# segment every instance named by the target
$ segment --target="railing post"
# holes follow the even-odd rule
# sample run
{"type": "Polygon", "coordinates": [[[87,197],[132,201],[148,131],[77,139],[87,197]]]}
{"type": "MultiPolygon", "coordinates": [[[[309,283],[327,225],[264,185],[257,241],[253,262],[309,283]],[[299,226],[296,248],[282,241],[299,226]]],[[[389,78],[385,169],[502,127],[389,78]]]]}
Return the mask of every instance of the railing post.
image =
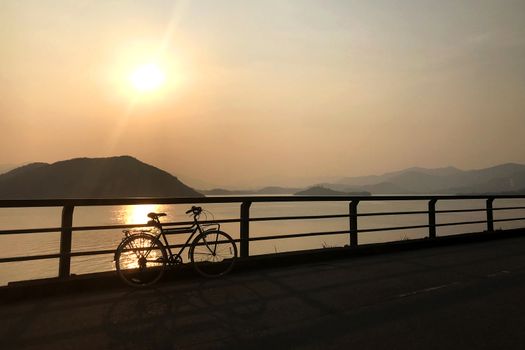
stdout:
{"type": "Polygon", "coordinates": [[[250,211],[250,207],[252,203],[249,201],[245,201],[241,203],[240,222],[240,257],[244,258],[249,256],[249,233],[250,211]]]}
{"type": "Polygon", "coordinates": [[[350,202],[349,207],[349,216],[350,238],[350,247],[357,247],[358,245],[358,233],[357,212],[357,207],[359,203],[359,200],[354,200],[350,202]]]}
{"type": "Polygon", "coordinates": [[[494,198],[488,198],[486,202],[486,206],[487,226],[487,231],[489,232],[493,232],[494,230],[493,205],[494,198]]]}
{"type": "Polygon", "coordinates": [[[436,215],[435,210],[437,199],[431,199],[428,204],[428,212],[429,218],[428,216],[429,228],[429,238],[431,239],[436,238],[436,215]]]}
{"type": "Polygon", "coordinates": [[[59,271],[59,278],[68,278],[70,275],[71,248],[72,240],[72,230],[73,216],[74,206],[68,205],[63,207],[62,212],[61,234],[60,241],[60,248],[59,271]]]}

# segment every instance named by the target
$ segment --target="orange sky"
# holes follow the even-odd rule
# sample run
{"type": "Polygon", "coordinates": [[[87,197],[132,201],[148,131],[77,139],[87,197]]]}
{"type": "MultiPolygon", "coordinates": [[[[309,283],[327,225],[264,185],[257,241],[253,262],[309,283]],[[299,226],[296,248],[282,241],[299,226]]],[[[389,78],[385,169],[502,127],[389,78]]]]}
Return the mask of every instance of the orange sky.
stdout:
{"type": "Polygon", "coordinates": [[[384,172],[411,166],[478,168],[511,161],[525,163],[525,4],[521,1],[373,1],[197,1],[6,1],[0,2],[0,164],[19,164],[32,161],[52,162],[75,157],[94,157],[128,154],[169,171],[194,186],[208,185],[234,187],[303,184],[323,179],[384,172]],[[145,94],[135,91],[129,77],[138,66],[154,61],[167,77],[159,89],[145,94]]]}

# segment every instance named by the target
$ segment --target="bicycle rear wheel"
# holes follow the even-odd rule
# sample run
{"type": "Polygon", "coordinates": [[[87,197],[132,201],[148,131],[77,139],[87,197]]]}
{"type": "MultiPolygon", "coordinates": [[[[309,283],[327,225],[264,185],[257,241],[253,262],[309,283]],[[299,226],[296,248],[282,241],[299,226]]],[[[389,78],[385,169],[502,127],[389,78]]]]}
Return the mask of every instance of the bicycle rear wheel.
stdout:
{"type": "Polygon", "coordinates": [[[197,272],[206,277],[216,277],[221,276],[231,271],[237,257],[237,248],[235,243],[231,237],[226,233],[218,230],[203,231],[192,243],[189,254],[192,263],[197,272]]]}
{"type": "Polygon", "coordinates": [[[149,234],[142,233],[132,235],[125,239],[119,246],[115,255],[115,263],[118,274],[125,283],[134,287],[145,287],[154,284],[161,278],[164,273],[167,260],[166,250],[160,241],[156,237],[149,234]]]}

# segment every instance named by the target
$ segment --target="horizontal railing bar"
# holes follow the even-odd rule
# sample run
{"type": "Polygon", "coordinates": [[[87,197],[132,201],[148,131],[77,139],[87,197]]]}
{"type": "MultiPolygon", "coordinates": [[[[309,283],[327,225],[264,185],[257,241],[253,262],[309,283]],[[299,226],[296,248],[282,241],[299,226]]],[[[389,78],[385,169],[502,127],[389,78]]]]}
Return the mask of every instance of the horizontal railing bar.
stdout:
{"type": "MultiPolygon", "coordinates": [[[[295,216],[271,217],[262,217],[250,218],[250,222],[261,221],[269,221],[292,220],[298,220],[303,219],[307,220],[312,219],[317,219],[340,218],[347,218],[353,216],[349,214],[328,214],[326,215],[317,215],[295,216]]],[[[355,216],[361,217],[372,216],[386,216],[399,215],[422,214],[428,214],[428,211],[401,211],[397,212],[381,212],[363,213],[359,213],[355,216]]]]}
{"type": "MultiPolygon", "coordinates": [[[[347,214],[339,214],[335,215],[306,216],[259,218],[254,218],[249,221],[293,220],[297,218],[312,219],[348,217],[350,216],[347,214]]],[[[117,229],[143,227],[150,227],[146,224],[140,225],[124,225],[102,226],[92,226],[74,227],[73,231],[101,230],[104,229],[117,229]]],[[[28,229],[6,230],[0,231],[0,235],[7,234],[45,233],[48,232],[60,232],[60,228],[45,228],[41,229],[28,229]]],[[[418,225],[414,226],[408,226],[392,227],[373,229],[362,229],[358,232],[365,232],[382,231],[403,229],[420,228],[428,227],[428,225],[418,225]]],[[[473,224],[486,223],[485,219],[478,221],[471,221],[459,222],[436,224],[436,226],[447,226],[473,224]]],[[[509,219],[495,219],[494,222],[512,221],[525,220],[525,218],[513,218],[509,219]]],[[[358,216],[382,215],[383,214],[390,215],[390,213],[366,213],[364,214],[358,214],[358,216]]],[[[185,224],[190,224],[194,222],[188,221],[189,222],[173,223],[168,223],[164,225],[185,224]]],[[[190,233],[191,231],[183,232],[166,232],[166,234],[179,234],[190,233]]],[[[419,212],[396,212],[399,213],[421,213],[419,212]]],[[[220,221],[211,221],[207,223],[215,223],[220,221]]],[[[234,219],[230,220],[237,222],[240,220],[234,219]]],[[[449,212],[447,211],[436,211],[439,212],[449,212]]],[[[420,212],[424,214],[428,212],[420,212]]]]}
{"type": "Polygon", "coordinates": [[[485,212],[486,210],[486,208],[481,208],[479,209],[463,209],[445,210],[437,210],[434,212],[439,213],[453,213],[472,212],[485,212]]]}
{"type": "MultiPolygon", "coordinates": [[[[234,218],[230,218],[231,219],[206,220],[199,220],[199,224],[207,224],[226,223],[236,223],[240,222],[240,218],[238,219],[234,218]]],[[[165,226],[173,226],[190,225],[194,224],[194,221],[183,221],[179,222],[163,222],[162,225],[165,226]]]]}
{"type": "MultiPolygon", "coordinates": [[[[55,254],[37,255],[23,256],[4,258],[0,258],[0,263],[8,262],[12,262],[29,261],[34,260],[53,259],[60,258],[61,254],[57,253],[55,254]]],[[[85,251],[75,252],[64,255],[73,257],[84,256],[98,255],[109,254],[114,254],[116,249],[111,249],[107,250],[85,251]]]]}
{"type": "Polygon", "coordinates": [[[516,221],[525,220],[525,218],[511,218],[507,219],[498,219],[492,220],[495,222],[513,221],[516,221]]]}
{"type": "Polygon", "coordinates": [[[60,227],[56,228],[40,228],[22,229],[4,230],[0,230],[0,235],[22,234],[39,233],[43,233],[58,232],[62,231],[60,227]]]}
{"type": "Polygon", "coordinates": [[[400,230],[409,229],[428,228],[430,226],[428,225],[413,225],[409,226],[405,226],[389,227],[382,228],[364,229],[359,229],[359,233],[373,232],[390,231],[400,230]]]}
{"type": "MultiPolygon", "coordinates": [[[[125,224],[121,225],[114,225],[92,226],[83,226],[71,227],[72,231],[89,231],[104,230],[121,229],[138,228],[142,228],[151,227],[151,225],[145,224],[125,224]]],[[[19,234],[41,233],[58,232],[62,231],[60,227],[54,228],[40,228],[20,229],[4,230],[0,230],[0,235],[19,234]]],[[[199,221],[199,223],[204,225],[209,224],[220,223],[239,222],[241,219],[224,219],[226,220],[204,221],[199,221]]],[[[189,225],[195,223],[192,221],[186,221],[188,222],[167,223],[163,223],[163,226],[170,226],[189,225]]]]}
{"type": "MultiPolygon", "coordinates": [[[[359,233],[373,232],[386,231],[392,231],[406,229],[410,229],[427,228],[430,226],[425,224],[425,225],[396,226],[390,227],[381,228],[365,229],[360,229],[359,233]]],[[[436,226],[442,226],[463,225],[470,224],[487,223],[484,219],[483,221],[471,221],[448,223],[440,224],[436,224],[436,226]]],[[[324,233],[325,232],[317,233],[308,233],[307,235],[313,236],[317,235],[332,234],[348,233],[347,229],[346,231],[335,231],[324,233]]],[[[272,239],[272,237],[277,237],[274,239],[279,239],[283,236],[265,236],[265,239],[268,240],[272,239]]],[[[290,235],[284,235],[287,237],[300,237],[304,234],[292,234],[290,235]]],[[[255,238],[251,238],[250,241],[255,240],[259,240],[259,237],[255,238]]]]}
{"type": "Polygon", "coordinates": [[[271,221],[294,220],[298,220],[302,219],[306,220],[311,219],[317,219],[338,218],[342,218],[349,217],[349,214],[329,214],[325,215],[316,215],[294,216],[290,216],[268,217],[260,217],[250,218],[249,221],[252,222],[271,221]]]}
{"type": "MultiPolygon", "coordinates": [[[[73,232],[74,231],[101,230],[114,229],[140,228],[147,227],[153,227],[148,224],[126,224],[124,225],[116,225],[94,226],[88,226],[72,227],[73,232]]],[[[239,222],[241,219],[225,219],[219,220],[199,221],[199,224],[203,225],[220,223],[224,223],[239,222]]],[[[171,222],[161,223],[165,227],[174,226],[193,225],[195,221],[184,221],[182,222],[171,222]]]]}
{"type": "MultiPolygon", "coordinates": [[[[387,231],[391,231],[405,229],[406,229],[428,228],[430,226],[428,225],[415,225],[413,226],[409,226],[389,227],[373,229],[360,229],[359,232],[361,233],[370,232],[387,231]]],[[[459,222],[447,223],[437,224],[434,226],[449,226],[460,225],[475,224],[486,223],[486,219],[481,221],[471,221],[459,222]]]]}
{"type": "MultiPolygon", "coordinates": [[[[348,214],[336,214],[332,215],[301,216],[267,217],[251,218],[250,222],[273,221],[307,219],[345,218],[351,216],[348,214]]],[[[71,228],[74,231],[88,231],[105,230],[120,229],[137,228],[152,227],[147,224],[126,224],[124,225],[85,226],[79,226],[71,228]]],[[[15,234],[43,233],[56,232],[60,232],[61,228],[57,227],[58,228],[36,228],[26,229],[0,230],[0,235],[15,234]]],[[[427,211],[409,211],[405,212],[391,212],[369,213],[363,213],[356,215],[361,217],[372,216],[390,216],[399,215],[422,214],[427,214],[427,211]]],[[[223,219],[225,220],[205,221],[200,221],[201,224],[228,223],[235,223],[240,221],[240,219],[223,219]]],[[[193,224],[193,221],[187,221],[183,222],[171,222],[162,224],[165,226],[172,226],[189,225],[193,224]]],[[[461,212],[478,211],[485,211],[485,209],[467,210],[435,211],[438,213],[461,212]]]]}
{"type": "MultiPolygon", "coordinates": [[[[344,218],[349,217],[349,214],[335,214],[331,215],[296,216],[272,217],[265,217],[251,218],[250,221],[252,222],[271,221],[307,219],[317,219],[340,218],[344,218]]],[[[147,224],[125,224],[121,225],[110,225],[88,226],[82,226],[72,227],[72,231],[87,231],[106,230],[121,229],[138,228],[151,227],[147,224]]],[[[18,234],[29,233],[52,232],[60,232],[61,228],[36,228],[34,229],[28,229],[6,230],[0,231],[0,235],[5,234],[18,234]]],[[[410,211],[408,212],[398,212],[366,213],[356,215],[358,216],[372,216],[393,215],[416,214],[428,213],[425,211],[418,212],[414,211],[410,211]]],[[[199,224],[232,223],[240,222],[240,219],[223,219],[225,220],[204,221],[200,221],[199,224]]],[[[175,226],[190,225],[194,223],[193,221],[186,221],[182,222],[171,222],[162,224],[165,226],[175,226]]]]}
{"type": "MultiPolygon", "coordinates": [[[[317,219],[340,218],[344,218],[349,217],[349,214],[335,214],[331,215],[299,216],[269,217],[250,218],[250,222],[265,221],[295,220],[302,219],[317,219]]],[[[72,231],[88,231],[122,229],[137,228],[152,227],[147,224],[123,224],[121,225],[109,225],[87,226],[80,226],[72,227],[72,231]]],[[[0,235],[7,234],[45,233],[48,232],[60,232],[61,228],[57,227],[58,228],[37,228],[27,229],[5,230],[0,230],[0,235]]],[[[396,212],[374,213],[368,213],[358,214],[358,216],[370,216],[393,215],[413,214],[428,213],[423,211],[421,212],[396,212]]],[[[235,223],[240,222],[240,219],[222,219],[224,220],[204,221],[199,221],[200,224],[231,223],[235,223]]],[[[173,222],[163,223],[163,226],[173,226],[192,225],[194,221],[185,221],[183,222],[173,222]]]]}
{"type": "Polygon", "coordinates": [[[470,221],[458,222],[446,223],[436,224],[436,226],[451,226],[460,225],[477,224],[485,224],[486,222],[486,220],[481,220],[477,221],[470,221]]]}
{"type": "Polygon", "coordinates": [[[493,208],[494,212],[496,210],[516,210],[525,209],[525,207],[521,206],[523,207],[503,207],[493,208]]]}
{"type": "MultiPolygon", "coordinates": [[[[346,218],[353,215],[348,214],[328,214],[324,215],[315,215],[293,216],[283,216],[261,217],[249,218],[250,222],[273,221],[298,220],[305,219],[303,220],[316,219],[341,218],[346,218]]],[[[412,215],[428,214],[428,211],[398,211],[396,212],[382,212],[360,213],[355,216],[359,217],[378,216],[412,215]]],[[[200,221],[200,223],[235,223],[240,222],[240,219],[223,219],[225,220],[205,221],[200,221]]],[[[465,210],[450,210],[436,211],[436,213],[461,212],[480,211],[484,211],[487,209],[469,209],[465,210]]],[[[166,226],[185,225],[192,224],[192,221],[187,221],[185,222],[172,222],[163,224],[166,226]]]]}
{"type": "MultiPolygon", "coordinates": [[[[121,229],[141,227],[150,227],[146,224],[136,224],[132,225],[128,224],[126,225],[117,225],[95,226],[81,226],[72,228],[73,231],[85,231],[96,230],[117,229],[121,229]]],[[[39,233],[60,232],[62,228],[58,227],[59,228],[35,228],[27,229],[5,230],[0,230],[0,235],[9,234],[18,234],[39,233]]]]}
{"type": "MultiPolygon", "coordinates": [[[[54,254],[39,255],[23,256],[12,257],[4,258],[0,258],[0,263],[12,262],[16,262],[36,260],[51,259],[55,259],[60,258],[61,254],[58,253],[54,254]]],[[[109,249],[105,250],[85,251],[72,252],[65,255],[68,256],[75,257],[96,255],[113,254],[116,252],[116,249],[109,249]]],[[[180,248],[186,245],[183,244],[179,244],[175,245],[170,245],[169,248],[180,248]]]]}
{"type": "MultiPolygon", "coordinates": [[[[275,221],[296,220],[305,219],[303,220],[314,219],[343,218],[352,216],[348,214],[328,214],[326,215],[287,216],[277,217],[263,217],[249,218],[250,222],[275,221]]],[[[147,224],[128,224],[126,225],[100,226],[94,226],[72,227],[73,231],[95,230],[112,229],[120,229],[142,227],[151,227],[147,224]]],[[[401,211],[397,212],[385,212],[363,213],[357,214],[358,217],[377,216],[413,215],[420,214],[428,214],[428,211],[401,211]]],[[[450,213],[473,212],[486,212],[485,208],[480,209],[471,209],[449,210],[436,210],[436,213],[450,213]]],[[[221,219],[223,220],[203,221],[199,221],[200,224],[233,223],[240,223],[240,219],[221,219]]],[[[192,225],[194,221],[184,221],[182,222],[175,222],[163,223],[163,226],[173,226],[192,225]]],[[[42,229],[41,232],[52,232],[59,231],[60,227],[55,229],[42,229]]],[[[513,208],[505,208],[509,210],[513,208]]],[[[23,232],[27,230],[19,230],[23,232]]],[[[4,231],[0,231],[1,235],[4,231]]]]}
{"type": "Polygon", "coordinates": [[[249,201],[254,203],[259,202],[322,202],[326,201],[331,202],[351,201],[355,200],[364,201],[413,201],[430,200],[434,199],[439,200],[461,200],[484,199],[525,199],[525,195],[439,195],[377,196],[370,196],[250,196],[185,198],[119,198],[97,199],[9,199],[0,200],[0,207],[6,208],[25,207],[52,207],[75,206],[101,206],[124,205],[151,204],[179,204],[224,203],[238,203],[249,201]]]}
{"type": "Polygon", "coordinates": [[[250,238],[250,242],[254,241],[269,240],[277,239],[296,238],[302,237],[317,236],[333,235],[344,234],[348,234],[348,230],[343,230],[345,231],[331,231],[315,233],[306,233],[288,234],[282,235],[266,236],[262,236],[250,238]]]}
{"type": "Polygon", "coordinates": [[[150,225],[146,224],[124,224],[120,225],[112,225],[90,226],[82,226],[72,227],[72,231],[92,231],[98,230],[119,229],[140,228],[148,227],[152,227],[150,225]]]}
{"type": "MultiPolygon", "coordinates": [[[[428,214],[428,211],[401,211],[397,212],[381,212],[363,213],[359,213],[356,215],[357,217],[378,216],[385,216],[406,215],[427,214],[428,214]]],[[[351,216],[353,215],[348,215],[351,216]]]]}
{"type": "Polygon", "coordinates": [[[55,259],[60,258],[61,255],[58,253],[54,254],[37,255],[27,256],[21,256],[4,258],[0,258],[0,263],[13,262],[29,261],[34,260],[51,259],[55,259]]]}
{"type": "Polygon", "coordinates": [[[91,255],[97,255],[110,254],[114,254],[116,250],[116,248],[114,249],[101,250],[93,251],[83,251],[73,252],[69,254],[66,254],[72,257],[86,256],[91,255]]]}
{"type": "MultiPolygon", "coordinates": [[[[55,259],[60,258],[61,254],[59,252],[54,254],[39,255],[21,256],[4,258],[0,258],[0,263],[9,262],[31,261],[32,260],[55,259]]],[[[107,250],[85,251],[76,252],[72,252],[64,255],[74,257],[85,256],[97,255],[110,254],[114,254],[117,249],[109,249],[107,250]]]]}
{"type": "MultiPolygon", "coordinates": [[[[74,252],[70,254],[69,255],[73,257],[79,256],[96,255],[109,254],[113,254],[116,252],[116,248],[111,250],[106,250],[90,251],[74,252]]],[[[181,248],[187,246],[184,244],[176,244],[174,245],[165,246],[165,247],[174,248],[181,248]]],[[[132,251],[135,249],[125,249],[122,251],[132,251]]],[[[151,249],[147,247],[146,247],[142,249],[151,249]]],[[[227,242],[225,241],[218,241],[221,242],[227,242]]],[[[188,249],[190,245],[187,245],[188,249]]],[[[156,248],[157,250],[160,248],[156,248]]]]}

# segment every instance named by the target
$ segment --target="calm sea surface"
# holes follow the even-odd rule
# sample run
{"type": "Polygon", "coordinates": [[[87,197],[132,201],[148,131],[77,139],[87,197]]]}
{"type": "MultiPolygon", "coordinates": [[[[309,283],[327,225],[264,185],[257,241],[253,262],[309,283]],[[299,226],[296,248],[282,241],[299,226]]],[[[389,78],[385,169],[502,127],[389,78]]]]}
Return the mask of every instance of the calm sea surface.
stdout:
{"type": "MultiPolygon", "coordinates": [[[[75,207],[73,226],[85,226],[127,224],[141,224],[147,221],[146,214],[151,211],[166,212],[168,216],[165,221],[186,221],[190,218],[183,213],[192,205],[139,205],[135,206],[75,207]]],[[[250,237],[314,232],[348,230],[348,218],[333,219],[254,222],[250,224],[250,237]]],[[[58,253],[60,233],[0,235],[0,257],[7,257],[58,253]]],[[[254,203],[251,208],[251,217],[338,214],[348,214],[348,202],[291,202],[289,203],[254,203]]],[[[9,208],[0,210],[0,230],[31,228],[59,227],[61,219],[61,208],[9,208]]],[[[349,234],[305,238],[295,238],[253,242],[250,246],[250,255],[290,251],[343,246],[349,243],[349,234]]],[[[55,277],[58,272],[58,259],[32,261],[0,264],[0,285],[4,285],[11,281],[50,277],[55,277]]],[[[72,251],[76,252],[103,249],[115,249],[123,237],[121,230],[73,231],[72,251]]],[[[394,226],[423,225],[428,223],[427,215],[404,215],[402,216],[388,216],[358,217],[359,229],[376,228],[394,226]]],[[[427,201],[390,201],[388,202],[361,202],[358,207],[358,213],[375,212],[427,210],[427,201]]],[[[114,266],[112,254],[86,257],[72,257],[71,273],[77,274],[113,270],[114,266]]],[[[363,244],[419,238],[427,236],[428,229],[415,229],[364,233],[359,235],[359,243],[363,244]]],[[[210,204],[202,206],[213,213],[216,219],[238,218],[240,210],[239,204],[210,204]]],[[[484,200],[463,200],[461,201],[438,201],[436,210],[485,208],[484,200]]],[[[484,212],[469,213],[437,214],[437,223],[483,220],[487,217],[484,212]]],[[[446,235],[470,232],[479,232],[486,228],[484,224],[468,224],[470,225],[440,227],[436,230],[438,235],[446,235]]],[[[494,212],[495,219],[525,217],[525,210],[500,210],[494,212]]],[[[493,207],[525,206],[525,200],[496,200],[493,207]]],[[[525,227],[525,220],[520,221],[496,222],[495,229],[505,228],[525,227]]],[[[239,238],[239,223],[221,225],[221,229],[227,232],[234,238],[239,238]]],[[[172,244],[185,242],[184,236],[170,236],[172,244]]]]}

